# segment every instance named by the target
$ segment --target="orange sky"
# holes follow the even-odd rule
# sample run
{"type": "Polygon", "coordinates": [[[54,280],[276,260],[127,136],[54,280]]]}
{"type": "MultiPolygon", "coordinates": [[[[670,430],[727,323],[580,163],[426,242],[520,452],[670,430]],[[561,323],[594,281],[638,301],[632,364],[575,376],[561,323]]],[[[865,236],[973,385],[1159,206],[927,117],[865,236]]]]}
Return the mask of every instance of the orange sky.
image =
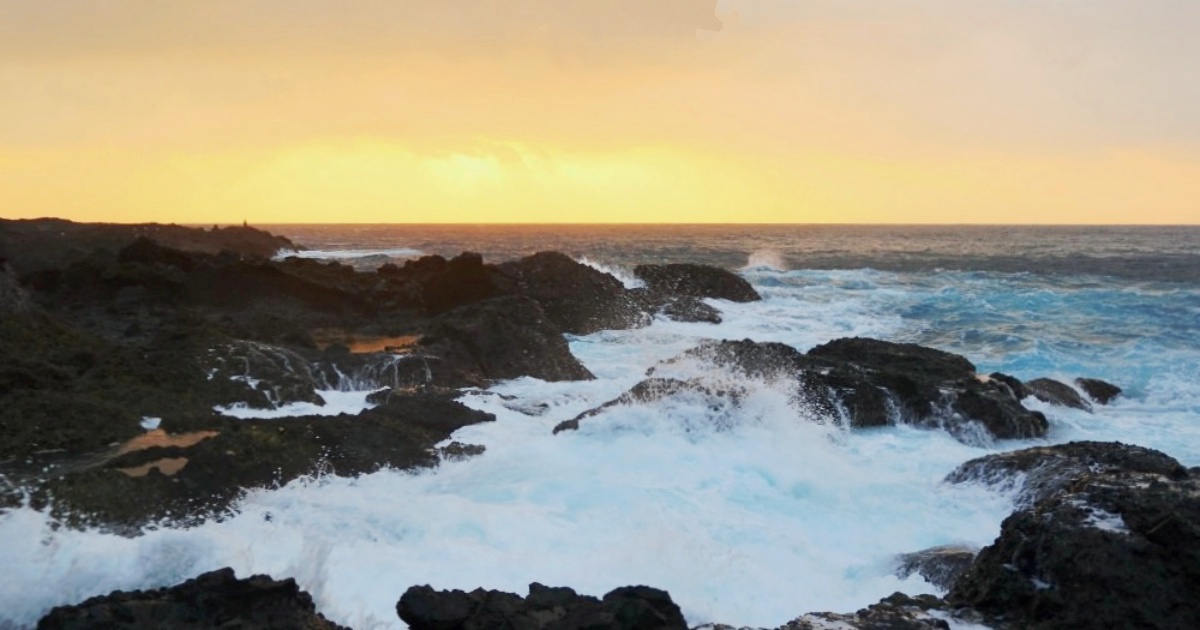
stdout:
{"type": "Polygon", "coordinates": [[[1200,45],[1200,2],[1184,1],[862,0],[451,0],[436,2],[302,0],[0,0],[0,217],[58,216],[87,221],[234,222],[701,222],[1200,223],[1200,45]]]}

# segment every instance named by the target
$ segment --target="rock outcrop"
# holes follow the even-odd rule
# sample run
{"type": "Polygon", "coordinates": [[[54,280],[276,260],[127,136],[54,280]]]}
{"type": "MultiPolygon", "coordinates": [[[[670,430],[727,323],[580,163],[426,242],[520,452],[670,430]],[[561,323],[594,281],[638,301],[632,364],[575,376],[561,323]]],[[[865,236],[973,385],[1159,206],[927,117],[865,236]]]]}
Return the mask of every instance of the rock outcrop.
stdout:
{"type": "Polygon", "coordinates": [[[1088,411],[1092,411],[1092,405],[1086,400],[1073,388],[1066,384],[1056,380],[1047,378],[1037,378],[1024,383],[1024,387],[1029,394],[1046,403],[1088,411]]]}
{"type": "Polygon", "coordinates": [[[785,344],[755,342],[750,340],[706,342],[650,370],[651,375],[661,378],[664,373],[688,385],[665,388],[652,379],[642,383],[625,395],[557,427],[556,431],[578,427],[579,421],[615,404],[629,404],[643,401],[649,392],[661,397],[685,389],[725,395],[744,391],[711,382],[706,372],[732,371],[738,379],[746,378],[786,383],[796,404],[808,417],[858,428],[901,423],[945,429],[963,441],[976,442],[990,439],[1025,438],[1043,436],[1049,426],[1043,414],[1022,407],[1019,396],[1003,378],[979,378],[972,363],[963,357],[925,347],[867,339],[838,339],[803,353],[785,344]],[[673,376],[681,368],[687,373],[701,375],[684,378],[673,376]]]}
{"type": "Polygon", "coordinates": [[[561,253],[553,252],[540,252],[531,256],[501,264],[499,269],[514,278],[519,292],[540,303],[548,317],[564,332],[583,335],[607,329],[626,329],[642,326],[649,322],[649,317],[637,299],[613,276],[582,264],[561,253]]]}
{"type": "Polygon", "coordinates": [[[435,381],[452,386],[483,385],[493,380],[532,376],[548,381],[587,380],[595,378],[571,353],[559,329],[552,323],[539,303],[529,298],[510,296],[467,305],[446,313],[431,325],[419,345],[420,352],[431,357],[430,363],[435,381]]]}
{"type": "Polygon", "coordinates": [[[479,589],[469,592],[459,590],[437,591],[428,586],[412,586],[400,598],[396,607],[398,616],[413,630],[484,630],[496,628],[548,629],[563,630],[576,629],[615,630],[686,630],[687,626],[682,614],[667,592],[644,586],[619,587],[600,598],[580,595],[566,587],[549,587],[533,582],[525,598],[512,593],[479,589]]]}
{"type": "Polygon", "coordinates": [[[761,300],[761,297],[745,279],[730,271],[709,265],[682,263],[658,265],[637,265],[634,270],[634,275],[645,283],[646,292],[652,296],[685,297],[726,299],[735,302],[748,302],[761,300]]]}
{"type": "Polygon", "coordinates": [[[939,589],[949,590],[972,565],[978,553],[978,549],[957,545],[935,547],[916,552],[903,554],[898,557],[897,577],[906,578],[914,574],[918,575],[939,589]]]}
{"type": "Polygon", "coordinates": [[[311,596],[299,588],[293,579],[275,580],[262,574],[238,580],[232,569],[226,568],[204,574],[173,587],[145,591],[115,592],[106,596],[91,598],[77,605],[56,607],[38,622],[38,630],[138,630],[146,628],[204,629],[215,628],[237,628],[245,630],[272,630],[283,628],[302,630],[341,630],[342,626],[332,623],[316,611],[311,596]]]}
{"type": "Polygon", "coordinates": [[[1078,378],[1074,381],[1093,400],[1101,405],[1106,405],[1122,393],[1122,389],[1110,383],[1099,379],[1089,378],[1078,378]]]}
{"type": "Polygon", "coordinates": [[[226,252],[257,258],[268,258],[281,251],[297,249],[290,240],[247,226],[214,227],[210,229],[200,229],[170,224],[126,224],[78,223],[60,219],[0,220],[0,258],[6,258],[17,273],[22,276],[37,271],[64,267],[102,252],[112,255],[143,237],[172,249],[211,254],[226,252]]]}
{"type": "Polygon", "coordinates": [[[1032,630],[1076,628],[1200,628],[1200,479],[1170,457],[1152,450],[1112,443],[1075,443],[1003,454],[970,462],[956,472],[953,479],[1026,475],[1022,507],[1004,521],[997,541],[982,550],[970,570],[957,581],[946,598],[951,605],[976,609],[997,626],[1032,630]]]}

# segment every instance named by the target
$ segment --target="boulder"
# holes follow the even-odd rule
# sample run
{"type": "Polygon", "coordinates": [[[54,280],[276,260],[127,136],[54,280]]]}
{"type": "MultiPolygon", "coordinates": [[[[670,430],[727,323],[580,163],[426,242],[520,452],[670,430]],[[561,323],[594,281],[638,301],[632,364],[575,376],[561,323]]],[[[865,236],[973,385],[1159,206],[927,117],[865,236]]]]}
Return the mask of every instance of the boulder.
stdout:
{"type": "Polygon", "coordinates": [[[1058,469],[1060,475],[1053,484],[1039,484],[1019,509],[1004,521],[997,541],[982,550],[970,570],[957,581],[945,599],[954,606],[972,607],[997,624],[1034,630],[1077,628],[1200,628],[1200,479],[1164,454],[1125,445],[1088,443],[1039,448],[1009,455],[1009,461],[1022,462],[1015,470],[1058,469]]]}
{"type": "Polygon", "coordinates": [[[442,313],[460,306],[511,293],[511,289],[493,266],[484,264],[480,253],[464,252],[448,261],[434,273],[421,280],[423,301],[426,311],[431,314],[442,313]]]}
{"type": "Polygon", "coordinates": [[[739,302],[761,301],[761,297],[748,281],[734,273],[718,267],[698,264],[665,264],[663,265],[638,265],[634,270],[634,275],[645,283],[646,289],[651,295],[664,296],[668,299],[678,297],[711,298],[722,299],[739,302]]]}
{"type": "Polygon", "coordinates": [[[1047,378],[1038,378],[1024,383],[1027,392],[1044,402],[1055,405],[1079,409],[1092,412],[1092,405],[1087,401],[1073,388],[1066,384],[1059,381],[1047,378]]]}
{"type": "Polygon", "coordinates": [[[549,381],[588,380],[595,377],[570,353],[566,340],[539,303],[529,298],[508,296],[467,305],[446,313],[437,320],[418,344],[419,351],[434,358],[429,362],[436,383],[452,386],[484,385],[495,380],[531,376],[549,381]]]}
{"type": "Polygon", "coordinates": [[[1106,405],[1112,400],[1121,394],[1123,390],[1119,387],[1107,382],[1098,379],[1088,378],[1078,378],[1074,381],[1094,401],[1102,405],[1106,405]]]}
{"type": "Polygon", "coordinates": [[[932,585],[943,590],[949,590],[961,575],[969,569],[978,553],[978,549],[959,545],[948,545],[935,547],[912,553],[903,554],[898,557],[897,576],[903,578],[916,574],[922,577],[932,585]]]}
{"type": "Polygon", "coordinates": [[[1018,506],[1029,507],[1042,500],[1060,493],[1081,478],[1095,474],[1101,475],[1128,472],[1151,474],[1175,478],[1186,476],[1187,471],[1177,460],[1154,449],[1114,442],[1079,441],[1054,446],[1036,447],[985,456],[965,462],[949,474],[944,481],[948,483],[981,483],[1003,491],[1015,491],[1018,506]]]}
{"type": "Polygon", "coordinates": [[[530,630],[549,628],[564,630],[588,628],[598,630],[685,630],[687,626],[682,614],[666,592],[646,586],[621,587],[610,592],[601,599],[579,595],[572,589],[564,587],[548,587],[533,582],[526,597],[506,592],[478,589],[468,593],[460,590],[438,591],[427,585],[410,587],[401,597],[396,606],[397,614],[413,630],[486,630],[494,628],[520,628],[530,630]]]}
{"type": "Polygon", "coordinates": [[[116,591],[106,596],[94,597],[76,605],[55,607],[40,620],[37,627],[46,630],[106,630],[156,628],[199,629],[218,628],[237,628],[246,630],[288,628],[300,630],[337,630],[343,628],[316,612],[311,595],[299,589],[294,579],[276,580],[263,574],[239,580],[230,567],[200,575],[174,587],[132,592],[116,591]]]}
{"type": "Polygon", "coordinates": [[[720,312],[714,307],[695,297],[682,297],[670,301],[661,307],[659,312],[670,320],[680,322],[693,322],[718,324],[722,322],[720,312]]]}
{"type": "Polygon", "coordinates": [[[795,402],[813,417],[854,427],[868,427],[902,423],[945,429],[964,442],[977,443],[992,439],[1025,438],[1043,436],[1049,426],[1043,414],[1024,408],[1008,382],[1009,378],[979,378],[972,364],[961,356],[915,345],[857,338],[836,340],[812,349],[806,354],[784,344],[748,341],[708,341],[650,370],[654,376],[669,375],[681,369],[694,374],[716,366],[746,378],[790,382],[795,402]]]}
{"type": "Polygon", "coordinates": [[[875,604],[869,606],[854,613],[846,614],[823,612],[806,614],[780,626],[778,630],[950,630],[952,626],[945,620],[931,615],[930,610],[938,610],[944,606],[941,600],[930,595],[911,597],[902,593],[896,593],[875,604]]]}
{"type": "Polygon", "coordinates": [[[539,302],[547,316],[565,332],[583,335],[607,329],[626,329],[646,325],[649,319],[642,306],[624,286],[621,282],[611,275],[580,263],[563,254],[555,252],[540,252],[531,256],[501,264],[498,268],[515,279],[520,293],[539,302]]]}

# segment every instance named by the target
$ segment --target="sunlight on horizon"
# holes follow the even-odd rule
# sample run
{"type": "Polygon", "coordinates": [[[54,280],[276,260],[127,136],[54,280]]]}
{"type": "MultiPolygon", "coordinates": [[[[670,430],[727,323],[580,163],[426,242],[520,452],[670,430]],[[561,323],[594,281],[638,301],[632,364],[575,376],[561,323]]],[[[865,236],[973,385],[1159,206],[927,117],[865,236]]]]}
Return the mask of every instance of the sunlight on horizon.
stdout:
{"type": "Polygon", "coordinates": [[[0,218],[58,216],[82,221],[216,223],[738,223],[1200,223],[1200,116],[1200,75],[1184,60],[1200,56],[1200,43],[1184,26],[1200,9],[1176,4],[1156,10],[1058,5],[1020,10],[995,0],[966,5],[931,0],[928,7],[818,0],[792,4],[769,0],[670,0],[651,10],[637,3],[527,0],[498,5],[465,0],[402,9],[371,0],[348,12],[326,0],[296,5],[266,0],[252,5],[159,4],[129,20],[138,5],[78,5],[68,12],[37,3],[0,4],[0,218]]]}

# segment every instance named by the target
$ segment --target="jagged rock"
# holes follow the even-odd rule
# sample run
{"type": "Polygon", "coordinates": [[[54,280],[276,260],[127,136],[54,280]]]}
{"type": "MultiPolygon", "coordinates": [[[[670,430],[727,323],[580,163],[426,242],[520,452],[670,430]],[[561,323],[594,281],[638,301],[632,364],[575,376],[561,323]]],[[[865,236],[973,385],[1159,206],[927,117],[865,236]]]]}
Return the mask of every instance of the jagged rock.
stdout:
{"type": "Polygon", "coordinates": [[[950,630],[951,626],[945,620],[931,616],[928,611],[942,608],[942,602],[937,598],[930,596],[911,597],[901,593],[896,593],[875,604],[851,614],[841,614],[824,612],[806,614],[783,625],[778,630],[950,630]]]}
{"type": "Polygon", "coordinates": [[[437,382],[452,385],[481,385],[493,380],[532,376],[548,381],[587,380],[595,378],[571,353],[558,328],[551,322],[538,302],[523,297],[502,297],[461,307],[443,315],[420,342],[421,351],[438,358],[430,365],[437,382]]]}
{"type": "Polygon", "coordinates": [[[718,324],[722,322],[720,312],[714,307],[694,297],[681,297],[668,302],[661,308],[660,312],[671,320],[681,322],[697,322],[718,324]]]}
{"type": "Polygon", "coordinates": [[[441,313],[463,305],[477,302],[510,293],[511,290],[497,272],[494,266],[485,266],[480,253],[464,252],[444,263],[436,273],[422,282],[424,306],[429,313],[434,314],[441,313]]]}
{"type": "Polygon", "coordinates": [[[1011,387],[1002,379],[978,378],[973,365],[963,357],[916,345],[857,338],[834,340],[804,354],[782,343],[758,343],[750,340],[707,342],[650,370],[657,376],[688,363],[698,363],[701,370],[716,365],[747,377],[771,381],[785,380],[790,383],[797,403],[818,418],[861,428],[899,423],[944,428],[968,443],[993,438],[1026,438],[1044,435],[1049,425],[1041,413],[1025,409],[1011,387]]]}
{"type": "Polygon", "coordinates": [[[899,565],[896,572],[898,577],[906,578],[915,573],[939,589],[948,590],[965,571],[969,569],[978,553],[978,549],[957,545],[949,545],[935,547],[916,552],[903,554],[898,557],[899,565]]]}
{"type": "Polygon", "coordinates": [[[1089,411],[1092,411],[1092,406],[1073,388],[1062,382],[1047,378],[1039,378],[1023,383],[1027,391],[1041,401],[1051,404],[1089,411]]]}
{"type": "Polygon", "coordinates": [[[983,483],[1005,491],[1016,491],[1017,505],[1027,507],[1063,491],[1078,480],[1089,475],[1101,475],[1122,472],[1135,472],[1178,478],[1187,474],[1186,470],[1177,460],[1154,449],[1114,442],[1079,441],[1055,446],[1036,447],[985,456],[965,462],[946,477],[946,483],[983,483]]]}
{"type": "Polygon", "coordinates": [[[121,448],[72,461],[34,488],[33,503],[37,508],[50,504],[59,516],[72,525],[91,525],[122,533],[136,534],[144,524],[164,518],[184,525],[222,514],[246,489],[283,484],[304,475],[324,473],[352,476],[373,472],[384,467],[408,469],[436,466],[442,457],[470,456],[479,452],[470,444],[440,452],[434,448],[461,427],[494,420],[493,415],[468,408],[454,400],[456,392],[393,394],[385,403],[354,416],[312,416],[275,420],[203,419],[188,425],[177,420],[163,423],[172,435],[185,437],[202,431],[209,435],[197,441],[149,446],[135,450],[121,448]],[[181,467],[168,475],[152,465],[172,459],[181,467]],[[138,477],[129,473],[140,468],[147,471],[138,477]]]}
{"type": "Polygon", "coordinates": [[[645,586],[623,587],[611,591],[601,599],[578,595],[573,589],[562,587],[555,588],[532,583],[526,598],[511,593],[478,589],[468,593],[460,590],[436,591],[428,585],[410,587],[400,598],[396,607],[398,616],[413,630],[481,630],[496,628],[506,628],[570,630],[587,628],[597,630],[654,630],[687,629],[686,623],[679,609],[666,592],[645,586]]]}
{"type": "Polygon", "coordinates": [[[486,446],[475,444],[467,444],[456,441],[454,441],[449,444],[438,449],[439,456],[444,460],[458,461],[483,454],[486,450],[486,446]]]}
{"type": "Polygon", "coordinates": [[[563,254],[555,252],[540,252],[531,256],[501,264],[499,269],[515,278],[520,292],[540,303],[547,315],[565,332],[576,334],[588,334],[607,329],[625,329],[645,325],[649,320],[641,305],[630,293],[621,282],[611,275],[582,264],[563,254]]]}
{"type": "Polygon", "coordinates": [[[1122,393],[1122,389],[1110,383],[1098,379],[1088,378],[1078,378],[1074,380],[1092,400],[1102,405],[1106,405],[1122,393]]]}
{"type": "Polygon", "coordinates": [[[259,629],[335,630],[343,628],[316,612],[311,596],[299,588],[293,579],[275,580],[264,574],[238,580],[231,568],[226,568],[204,574],[173,587],[144,591],[116,591],[106,596],[91,598],[79,604],[54,608],[40,620],[37,627],[44,630],[79,630],[163,628],[194,629],[220,628],[259,629]]]}
{"type": "Polygon", "coordinates": [[[709,265],[691,264],[666,264],[664,265],[638,265],[634,270],[634,275],[645,283],[647,291],[651,294],[672,297],[716,298],[739,302],[761,301],[761,297],[745,279],[730,271],[709,265]]]}
{"type": "Polygon", "coordinates": [[[972,607],[1000,626],[1036,630],[1079,628],[1200,628],[1200,480],[1165,454],[1126,445],[1087,443],[1041,448],[1009,455],[1008,462],[1022,462],[1017,470],[1066,469],[1053,484],[1041,484],[1027,503],[1004,521],[997,541],[982,550],[972,568],[958,580],[946,598],[951,605],[972,607]]]}

